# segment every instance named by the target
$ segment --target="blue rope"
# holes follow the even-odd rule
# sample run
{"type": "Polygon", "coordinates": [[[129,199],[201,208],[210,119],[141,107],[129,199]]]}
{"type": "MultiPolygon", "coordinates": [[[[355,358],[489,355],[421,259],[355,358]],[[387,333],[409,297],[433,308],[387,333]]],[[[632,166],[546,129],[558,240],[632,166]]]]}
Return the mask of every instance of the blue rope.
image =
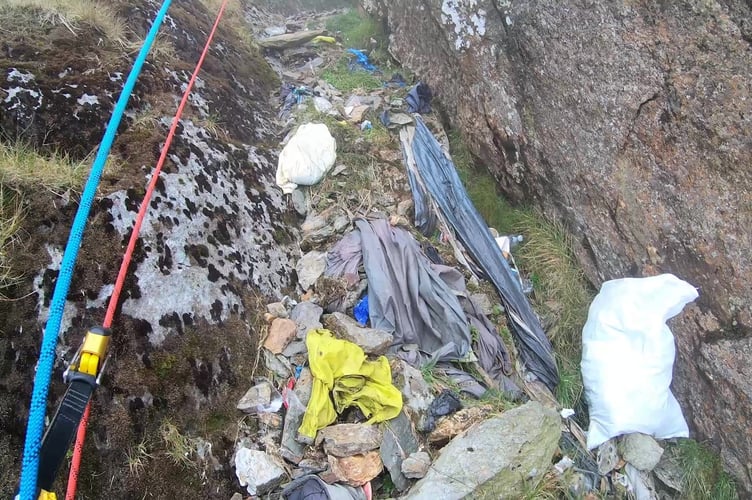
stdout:
{"type": "Polygon", "coordinates": [[[45,328],[35,377],[26,434],[19,492],[21,500],[36,500],[39,454],[44,428],[48,391],[55,359],[55,350],[65,304],[78,251],[80,247],[89,212],[98,187],[104,166],[129,99],[148,54],[172,0],[164,0],[145,39],[113,111],[93,164],[81,198],[80,204],[74,219],[63,257],[58,277],[51,301],[48,321],[45,328]]]}

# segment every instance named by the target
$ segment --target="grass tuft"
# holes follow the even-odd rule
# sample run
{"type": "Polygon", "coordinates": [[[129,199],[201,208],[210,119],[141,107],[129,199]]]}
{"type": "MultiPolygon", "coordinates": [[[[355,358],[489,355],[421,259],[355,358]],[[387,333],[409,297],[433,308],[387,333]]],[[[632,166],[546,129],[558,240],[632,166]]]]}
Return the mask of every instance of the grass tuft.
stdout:
{"type": "Polygon", "coordinates": [[[130,448],[126,454],[126,463],[130,475],[137,477],[144,471],[149,460],[154,457],[148,453],[146,442],[142,440],[137,446],[130,448]]]}
{"type": "Polygon", "coordinates": [[[118,16],[114,7],[108,2],[89,0],[0,0],[0,10],[4,7],[30,9],[37,17],[39,23],[64,27],[76,35],[80,34],[82,30],[82,25],[88,25],[100,32],[104,41],[122,46],[126,46],[128,42],[128,31],[126,22],[118,16]]]}
{"type": "Polygon", "coordinates": [[[679,462],[684,473],[682,498],[693,500],[709,499],[718,500],[735,500],[739,499],[734,482],[723,469],[719,457],[710,451],[706,446],[691,439],[681,439],[676,446],[676,450],[679,462]]]}
{"type": "Polygon", "coordinates": [[[17,241],[23,218],[22,200],[21,195],[14,191],[0,185],[0,299],[7,299],[3,292],[7,288],[17,283],[21,277],[14,271],[10,261],[10,256],[17,241]]]}
{"type": "Polygon", "coordinates": [[[18,188],[29,188],[40,187],[59,195],[68,190],[80,191],[88,165],[88,160],[75,162],[67,155],[55,152],[48,156],[44,156],[25,143],[17,141],[13,143],[0,143],[0,183],[18,188]]]}
{"type": "Polygon", "coordinates": [[[322,78],[343,93],[350,93],[359,89],[365,92],[369,92],[382,87],[382,83],[380,79],[365,70],[357,69],[351,71],[348,66],[348,58],[344,57],[338,61],[335,65],[328,68],[322,73],[322,78]]]}
{"type": "Polygon", "coordinates": [[[172,422],[165,421],[160,428],[160,433],[163,444],[165,448],[165,453],[175,464],[188,468],[197,468],[197,463],[195,453],[195,445],[194,440],[189,437],[184,435],[172,422]]]}

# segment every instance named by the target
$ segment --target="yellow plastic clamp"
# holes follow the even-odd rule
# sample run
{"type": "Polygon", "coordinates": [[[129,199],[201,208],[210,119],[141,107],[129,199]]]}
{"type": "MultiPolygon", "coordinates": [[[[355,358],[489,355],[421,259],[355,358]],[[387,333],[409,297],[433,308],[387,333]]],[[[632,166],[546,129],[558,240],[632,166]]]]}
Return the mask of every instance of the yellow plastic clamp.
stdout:
{"type": "Polygon", "coordinates": [[[110,338],[109,336],[102,335],[88,331],[86,335],[83,343],[78,371],[84,373],[94,376],[97,375],[101,360],[103,360],[106,354],[110,338]]]}
{"type": "Polygon", "coordinates": [[[42,489],[38,498],[38,500],[56,500],[56,495],[54,492],[50,492],[42,489]]]}

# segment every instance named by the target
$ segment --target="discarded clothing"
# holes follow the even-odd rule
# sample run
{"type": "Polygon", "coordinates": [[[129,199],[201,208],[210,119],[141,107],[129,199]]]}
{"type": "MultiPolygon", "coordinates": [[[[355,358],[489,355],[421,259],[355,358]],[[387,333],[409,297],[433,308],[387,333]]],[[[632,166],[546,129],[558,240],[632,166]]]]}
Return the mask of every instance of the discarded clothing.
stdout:
{"type": "MultiPolygon", "coordinates": [[[[415,115],[416,125],[414,131],[409,130],[407,142],[414,158],[418,173],[427,191],[438,206],[448,223],[456,233],[459,241],[493,284],[499,294],[509,319],[510,328],[519,348],[521,358],[528,370],[550,389],[554,390],[559,381],[558,371],[551,345],[542,328],[539,320],[519,286],[500,250],[490,233],[485,222],[470,200],[458,176],[454,165],[433,135],[425,125],[419,115],[415,115]]],[[[406,167],[409,173],[412,167],[409,163],[406,167]]]]}
{"type": "Polygon", "coordinates": [[[362,262],[361,237],[359,231],[351,231],[344,236],[327,254],[327,263],[325,273],[326,276],[350,278],[358,276],[358,269],[362,262]]]}
{"type": "Polygon", "coordinates": [[[361,236],[364,267],[368,279],[369,313],[371,327],[393,333],[395,344],[417,344],[424,355],[442,361],[454,361],[464,359],[470,348],[470,333],[464,313],[454,293],[431,267],[430,261],[421,253],[419,244],[407,230],[392,226],[384,219],[370,221],[356,220],[356,226],[361,236]]]}
{"type": "Polygon", "coordinates": [[[432,111],[431,107],[432,93],[428,85],[422,82],[418,82],[409,92],[406,98],[408,107],[408,112],[413,113],[420,113],[424,114],[429,113],[432,111]]]}
{"type": "Polygon", "coordinates": [[[429,407],[424,428],[424,432],[429,432],[434,430],[436,425],[436,421],[441,417],[453,414],[454,413],[462,408],[462,404],[457,395],[450,391],[445,389],[432,401],[429,407]]]}
{"type": "Polygon", "coordinates": [[[317,475],[309,474],[296,479],[283,488],[281,495],[283,499],[288,500],[366,500],[366,496],[361,486],[357,488],[342,484],[328,484],[318,477],[317,475]]]}
{"type": "Polygon", "coordinates": [[[334,37],[321,35],[314,37],[310,42],[316,44],[321,43],[327,43],[332,44],[336,43],[336,39],[334,37]]]}
{"type": "Polygon", "coordinates": [[[368,56],[363,52],[356,49],[350,48],[346,51],[356,56],[356,60],[359,65],[364,69],[369,72],[373,72],[377,70],[376,66],[370,63],[368,56]]]}
{"type": "Polygon", "coordinates": [[[361,326],[365,326],[368,322],[369,312],[368,295],[365,295],[358,303],[353,310],[353,314],[355,318],[361,326]]]}
{"type": "Polygon", "coordinates": [[[334,422],[338,414],[351,406],[357,406],[368,419],[367,423],[377,423],[397,417],[402,408],[402,399],[400,391],[392,385],[390,365],[386,357],[382,356],[374,361],[368,361],[362,349],[354,343],[334,338],[330,330],[318,329],[308,332],[306,340],[309,356],[309,365],[314,378],[311,396],[301,425],[298,431],[300,437],[310,440],[314,439],[318,430],[334,422]]]}
{"type": "Polygon", "coordinates": [[[303,102],[306,96],[311,96],[312,92],[307,86],[296,87],[289,83],[285,83],[281,86],[280,93],[280,97],[283,101],[283,105],[278,115],[281,118],[285,118],[290,112],[295,104],[299,104],[303,102]]]}

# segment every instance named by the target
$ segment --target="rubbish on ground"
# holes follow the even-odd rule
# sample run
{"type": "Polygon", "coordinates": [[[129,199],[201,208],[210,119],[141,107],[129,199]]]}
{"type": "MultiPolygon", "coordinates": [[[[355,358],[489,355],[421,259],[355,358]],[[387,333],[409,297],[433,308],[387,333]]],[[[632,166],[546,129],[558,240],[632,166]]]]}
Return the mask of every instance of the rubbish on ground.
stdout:
{"type": "Polygon", "coordinates": [[[284,26],[269,26],[271,27],[266,27],[264,30],[264,34],[268,37],[277,36],[285,34],[287,30],[284,26]]]}
{"type": "Polygon", "coordinates": [[[334,114],[334,115],[338,114],[333,108],[333,106],[330,101],[323,97],[315,96],[313,99],[315,109],[320,113],[330,114],[334,114]]]}
{"type": "Polygon", "coordinates": [[[501,250],[502,254],[509,264],[510,270],[515,277],[519,284],[521,291],[526,294],[530,293],[532,290],[531,284],[525,283],[522,278],[510,249],[512,249],[523,241],[523,235],[512,235],[510,236],[503,236],[495,237],[495,241],[501,250]]]}
{"type": "Polygon", "coordinates": [[[612,280],[604,283],[590,307],[587,321],[583,329],[583,352],[581,364],[584,386],[590,412],[590,424],[587,444],[589,449],[595,448],[608,439],[625,433],[640,432],[662,439],[688,436],[688,429],[680,407],[670,390],[675,351],[674,338],[666,323],[668,319],[678,314],[684,306],[697,298],[697,289],[669,273],[658,276],[612,280]]]}
{"type": "Polygon", "coordinates": [[[300,126],[296,132],[280,153],[276,175],[276,182],[285,194],[289,194],[300,185],[313,185],[319,182],[334,164],[336,157],[336,142],[325,124],[313,123],[307,123],[300,126]]]}
{"type": "Polygon", "coordinates": [[[428,442],[433,445],[438,446],[443,446],[456,436],[463,432],[475,424],[486,418],[492,413],[493,409],[490,405],[485,405],[460,409],[455,413],[438,419],[435,428],[428,434],[428,442]]]}
{"type": "Polygon", "coordinates": [[[305,291],[312,287],[318,279],[324,272],[326,267],[326,252],[310,251],[303,255],[296,264],[296,270],[298,282],[303,290],[305,291]]]}
{"type": "Polygon", "coordinates": [[[567,408],[563,408],[560,412],[560,414],[563,419],[567,419],[570,417],[575,415],[575,411],[572,409],[567,408]]]}
{"type": "Polygon", "coordinates": [[[349,107],[345,107],[345,112],[347,116],[349,121],[355,123],[359,123],[363,121],[366,114],[371,108],[370,105],[363,104],[361,105],[357,105],[351,108],[349,107]]]}
{"type": "Polygon", "coordinates": [[[419,443],[412,425],[411,421],[403,411],[397,417],[381,424],[383,431],[383,439],[380,448],[380,455],[384,465],[389,472],[392,481],[398,491],[404,491],[409,485],[409,481],[402,472],[401,467],[403,462],[410,454],[418,451],[419,447],[419,443]]]}
{"type": "Polygon", "coordinates": [[[306,30],[293,33],[287,33],[260,39],[256,42],[263,48],[277,50],[282,50],[299,46],[308,42],[319,36],[322,36],[326,34],[326,30],[306,30]]]}
{"type": "Polygon", "coordinates": [[[285,471],[272,457],[262,451],[254,450],[244,447],[236,451],[235,460],[236,475],[239,481],[240,485],[246,487],[249,494],[253,496],[260,496],[272,490],[281,484],[285,477],[285,471]]]}
{"type": "Polygon", "coordinates": [[[358,219],[355,223],[362,241],[362,257],[368,281],[369,313],[372,327],[392,333],[394,337],[394,344],[417,344],[424,356],[447,361],[463,360],[470,348],[470,333],[464,313],[454,293],[433,269],[430,263],[420,250],[420,246],[408,231],[391,225],[384,219],[369,221],[358,219]]]}
{"type": "Polygon", "coordinates": [[[323,444],[325,453],[339,457],[343,457],[366,453],[372,450],[378,449],[384,436],[378,426],[357,423],[353,424],[346,423],[329,426],[319,431],[315,442],[316,446],[323,444]]]}
{"type": "Polygon", "coordinates": [[[570,457],[566,455],[554,465],[554,468],[558,474],[562,474],[569,469],[574,465],[574,461],[570,457]]]}
{"type": "Polygon", "coordinates": [[[406,98],[409,113],[417,113],[426,114],[431,112],[431,102],[433,95],[428,85],[422,82],[418,82],[409,92],[406,98]]]}
{"type": "Polygon", "coordinates": [[[377,70],[376,66],[370,63],[368,56],[362,51],[350,48],[346,51],[356,56],[356,60],[357,64],[367,71],[372,72],[377,70]]]}
{"type": "Polygon", "coordinates": [[[310,42],[316,44],[321,43],[325,43],[332,44],[336,43],[336,39],[333,37],[320,35],[315,37],[310,42]]]}
{"type": "Polygon", "coordinates": [[[271,413],[277,412],[282,407],[282,398],[278,391],[273,386],[270,381],[264,378],[260,378],[258,383],[249,389],[239,401],[237,405],[237,409],[250,414],[271,413]]]}
{"type": "Polygon", "coordinates": [[[383,471],[383,464],[378,451],[371,451],[364,454],[342,457],[328,456],[328,460],[332,476],[339,482],[355,487],[362,486],[376,477],[383,471]]]}
{"type": "Polygon", "coordinates": [[[358,303],[353,310],[353,314],[358,323],[362,326],[366,326],[368,322],[369,318],[368,297],[366,293],[358,303]]]}
{"type": "Polygon", "coordinates": [[[650,436],[640,433],[630,433],[619,438],[618,449],[623,460],[631,464],[640,470],[649,472],[653,470],[659,462],[665,450],[650,436]]]}
{"type": "Polygon", "coordinates": [[[361,130],[364,131],[370,130],[373,128],[372,124],[370,120],[366,120],[361,123],[361,130]]]}
{"type": "Polygon", "coordinates": [[[285,415],[281,441],[280,453],[282,457],[292,463],[297,464],[303,459],[305,449],[303,445],[296,440],[297,432],[302,420],[306,407],[298,396],[295,390],[286,389],[283,395],[287,403],[287,407],[285,415]]]}
{"type": "Polygon", "coordinates": [[[361,487],[353,487],[341,484],[328,484],[314,474],[309,474],[297,478],[283,488],[281,495],[283,499],[288,500],[368,500],[361,487]]]}
{"type": "Polygon", "coordinates": [[[322,319],[325,327],[330,330],[338,337],[353,343],[363,349],[366,354],[373,355],[384,355],[393,342],[393,337],[390,333],[378,329],[362,327],[354,320],[345,314],[338,312],[324,315],[322,319]]]}
{"type": "Polygon", "coordinates": [[[385,126],[390,129],[397,129],[405,125],[413,123],[413,119],[408,114],[397,112],[395,113],[391,112],[386,108],[379,116],[380,122],[385,126]]]}
{"type": "Polygon", "coordinates": [[[651,475],[638,469],[628,462],[625,467],[625,471],[627,479],[627,491],[630,492],[635,500],[658,500],[658,496],[656,492],[656,488],[651,475]]]}
{"type": "MultiPolygon", "coordinates": [[[[435,208],[427,189],[420,176],[411,147],[404,140],[405,135],[402,130],[400,133],[401,145],[401,149],[409,183],[414,203],[414,226],[425,236],[431,237],[436,231],[438,223],[438,219],[435,208]]],[[[389,118],[386,118],[386,124],[388,127],[389,118]]],[[[388,111],[383,112],[388,116],[388,111]]]]}
{"type": "Polygon", "coordinates": [[[436,426],[436,422],[439,417],[450,415],[456,412],[462,408],[462,404],[457,395],[456,395],[449,390],[445,389],[433,400],[429,407],[424,429],[425,432],[429,432],[434,430],[436,426]]]}
{"type": "Polygon", "coordinates": [[[285,348],[296,336],[296,325],[294,321],[286,318],[275,318],[272,322],[266,339],[264,343],[264,347],[274,354],[280,354],[285,348]]]}
{"type": "Polygon", "coordinates": [[[425,477],[416,484],[405,498],[409,499],[442,498],[521,498],[538,484],[550,467],[552,458],[557,449],[560,433],[560,418],[554,410],[546,408],[539,403],[533,401],[479,423],[454,439],[442,450],[431,466],[425,477]]]}
{"type": "Polygon", "coordinates": [[[494,285],[499,294],[507,314],[510,329],[516,341],[521,358],[526,368],[552,391],[558,383],[558,371],[552,347],[541,326],[538,318],[519,286],[500,250],[491,236],[484,221],[468,197],[452,162],[445,154],[441,146],[425,125],[419,115],[415,115],[417,125],[413,131],[408,128],[402,130],[403,148],[411,150],[420,177],[450,226],[456,233],[458,239],[472,258],[494,285]]]}
{"type": "Polygon", "coordinates": [[[387,87],[392,88],[396,87],[397,88],[403,87],[407,84],[403,76],[399,73],[393,73],[392,77],[384,84],[387,87]]]}
{"type": "Polygon", "coordinates": [[[410,454],[403,462],[401,466],[402,473],[409,479],[419,479],[425,476],[431,464],[430,456],[425,452],[421,451],[410,454]]]}
{"type": "Polygon", "coordinates": [[[368,361],[362,349],[353,343],[334,338],[330,331],[321,329],[308,332],[306,343],[308,348],[310,369],[314,377],[312,394],[302,423],[299,429],[299,435],[310,440],[314,439],[318,430],[332,423],[343,410],[354,405],[358,407],[368,419],[367,423],[376,423],[395,417],[402,408],[401,393],[391,384],[391,370],[387,359],[382,356],[374,361],[368,361]]]}

